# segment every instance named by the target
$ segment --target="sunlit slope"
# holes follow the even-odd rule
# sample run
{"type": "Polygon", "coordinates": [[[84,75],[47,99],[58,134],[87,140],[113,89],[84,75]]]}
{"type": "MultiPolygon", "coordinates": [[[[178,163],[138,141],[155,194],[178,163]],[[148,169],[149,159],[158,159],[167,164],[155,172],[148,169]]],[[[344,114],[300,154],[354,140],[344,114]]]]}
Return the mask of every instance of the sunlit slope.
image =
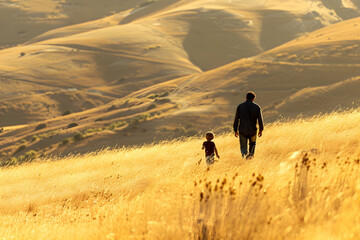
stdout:
{"type": "Polygon", "coordinates": [[[53,29],[102,18],[107,15],[133,8],[142,3],[144,0],[105,0],[101,1],[91,0],[84,1],[78,0],[3,0],[0,4],[0,47],[12,46],[23,43],[38,35],[53,29]]]}
{"type": "MultiPolygon", "coordinates": [[[[22,9],[25,13],[38,12],[43,15],[37,20],[45,25],[47,17],[50,26],[53,20],[58,23],[49,32],[43,31],[32,31],[33,37],[16,43],[31,42],[49,38],[66,36],[70,33],[83,32],[91,29],[105,27],[110,24],[109,17],[96,21],[97,24],[90,24],[85,21],[103,18],[105,14],[116,13],[118,24],[127,24],[139,21],[148,24],[153,24],[166,33],[182,39],[186,50],[195,64],[205,71],[244,57],[254,56],[264,50],[268,50],[313,30],[350,18],[359,16],[358,6],[349,1],[345,4],[341,3],[328,4],[326,0],[314,5],[314,1],[304,0],[293,1],[289,3],[277,0],[266,1],[260,0],[248,2],[240,1],[234,1],[230,2],[225,0],[211,1],[206,0],[188,1],[164,0],[139,2],[135,1],[131,3],[127,1],[115,2],[109,0],[101,3],[89,1],[86,6],[80,7],[83,3],[75,1],[43,3],[43,7],[39,7],[39,2],[31,1],[27,3],[18,2],[5,4],[6,10],[11,11],[22,9]],[[336,8],[346,9],[343,13],[336,8]],[[58,29],[58,25],[67,27],[58,29]],[[113,11],[108,11],[111,5],[113,11]],[[33,32],[39,32],[36,36],[33,32]]],[[[19,32],[24,35],[29,32],[30,28],[19,32]]],[[[5,15],[4,19],[13,17],[5,15]]],[[[41,27],[35,24],[32,28],[41,27]]]]}
{"type": "MultiPolygon", "coordinates": [[[[274,108],[281,112],[289,112],[296,109],[296,106],[300,106],[303,112],[311,112],[311,109],[319,109],[319,111],[323,111],[332,106],[348,106],[360,104],[360,96],[357,92],[360,82],[358,76],[358,71],[353,68],[359,68],[360,42],[360,18],[356,18],[324,28],[274,49],[260,56],[259,59],[267,59],[272,58],[272,62],[286,62],[301,66],[324,66],[326,68],[321,76],[318,76],[313,80],[318,82],[320,78],[325,80],[333,78],[329,75],[332,74],[331,68],[342,69],[339,73],[341,74],[336,82],[329,81],[326,83],[322,83],[315,86],[308,85],[308,87],[296,92],[274,108]],[[344,70],[349,71],[351,76],[343,72],[344,70]]],[[[306,79],[309,72],[303,71],[304,75],[302,79],[306,79]]]]}
{"type": "Polygon", "coordinates": [[[0,172],[0,231],[3,238],[28,239],[125,239],[142,237],[148,239],[191,239],[208,236],[236,239],[246,238],[255,239],[327,239],[331,238],[340,239],[358,238],[359,189],[358,178],[360,151],[359,145],[360,133],[359,124],[360,116],[359,109],[353,111],[265,126],[264,136],[258,140],[256,156],[252,161],[241,160],[238,140],[232,135],[215,136],[214,140],[222,158],[207,170],[201,146],[203,139],[195,138],[136,148],[127,148],[62,159],[52,159],[10,168],[3,168],[0,172]]]}
{"type": "Polygon", "coordinates": [[[181,1],[154,13],[136,18],[132,21],[149,23],[153,23],[156,28],[182,41],[185,49],[188,53],[192,62],[203,70],[210,70],[241,58],[254,56],[262,52],[278,46],[304,34],[348,18],[359,16],[358,7],[352,5],[347,8],[349,12],[347,17],[334,14],[334,7],[324,3],[315,4],[311,1],[304,0],[288,2],[284,1],[215,1],[199,0],[197,1],[181,1]]]}
{"type": "Polygon", "coordinates": [[[292,60],[295,62],[304,63],[337,63],[350,64],[359,63],[357,56],[359,52],[360,30],[360,18],[355,18],[336,24],[322,28],[271,50],[262,55],[266,57],[273,57],[275,61],[291,61],[290,57],[288,53],[296,54],[292,60]]]}
{"type": "MultiPolygon", "coordinates": [[[[101,95],[97,98],[122,97],[133,91],[181,76],[200,72],[201,70],[192,64],[188,59],[187,54],[179,45],[164,37],[154,30],[145,26],[133,24],[134,25],[118,25],[66,37],[53,39],[29,45],[2,50],[0,54],[0,65],[1,79],[4,83],[1,87],[3,93],[3,105],[10,105],[19,104],[10,97],[21,95],[23,99],[27,99],[31,107],[22,112],[31,118],[31,114],[40,114],[32,111],[39,107],[33,105],[30,100],[37,94],[42,94],[41,98],[48,98],[50,102],[54,92],[68,95],[70,90],[79,90],[85,93],[96,92],[101,95]]],[[[92,104],[87,106],[83,103],[82,110],[69,105],[67,109],[54,107],[54,116],[60,116],[62,111],[70,110],[74,112],[91,108],[92,104]]],[[[23,110],[16,106],[12,109],[8,109],[6,116],[10,118],[12,113],[16,114],[23,110]]],[[[33,121],[46,119],[47,118],[33,116],[33,121]]],[[[48,109],[44,108],[39,110],[48,115],[48,109]]],[[[22,123],[29,122],[24,118],[22,123]]],[[[88,95],[89,102],[92,96],[88,95]]],[[[40,95],[38,101],[41,102],[40,95]]]]}
{"type": "Polygon", "coordinates": [[[295,117],[300,114],[310,115],[325,111],[330,111],[337,107],[349,107],[358,106],[360,102],[357,92],[360,72],[358,57],[358,29],[356,25],[360,25],[360,19],[356,18],[322,29],[272,50],[268,51],[253,58],[243,59],[197,76],[177,80],[182,83],[176,93],[191,109],[204,109],[209,106],[214,108],[206,113],[209,115],[222,113],[223,121],[227,118],[229,122],[238,103],[243,101],[246,91],[252,88],[258,95],[257,101],[263,108],[266,119],[271,120],[280,115],[287,117],[295,117]],[[316,38],[321,32],[327,35],[321,41],[316,38]],[[332,36],[344,36],[336,38],[332,41],[332,36]],[[337,34],[341,30],[342,34],[337,34]]]}

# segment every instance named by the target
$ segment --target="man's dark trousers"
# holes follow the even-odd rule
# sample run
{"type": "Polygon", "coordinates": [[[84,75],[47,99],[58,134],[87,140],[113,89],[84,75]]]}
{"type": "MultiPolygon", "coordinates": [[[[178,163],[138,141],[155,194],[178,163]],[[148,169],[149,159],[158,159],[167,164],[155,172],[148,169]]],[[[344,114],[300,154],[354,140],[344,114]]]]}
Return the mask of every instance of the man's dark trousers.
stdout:
{"type": "Polygon", "coordinates": [[[239,134],[240,145],[241,153],[243,158],[247,156],[252,157],[254,156],[256,143],[257,135],[251,136],[245,136],[241,134],[239,134]],[[249,145],[249,152],[248,150],[248,143],[249,145]],[[249,156],[248,154],[249,153],[249,156]]]}

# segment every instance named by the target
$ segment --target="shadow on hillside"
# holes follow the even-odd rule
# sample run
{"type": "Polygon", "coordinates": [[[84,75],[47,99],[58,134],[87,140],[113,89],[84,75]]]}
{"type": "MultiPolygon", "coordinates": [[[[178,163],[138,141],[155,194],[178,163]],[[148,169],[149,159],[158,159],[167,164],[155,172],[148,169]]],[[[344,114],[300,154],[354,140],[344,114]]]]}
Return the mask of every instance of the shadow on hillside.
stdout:
{"type": "Polygon", "coordinates": [[[132,14],[124,18],[120,23],[121,24],[126,24],[131,22],[137,19],[141,18],[159,11],[164,9],[175,3],[179,2],[181,0],[165,0],[155,1],[147,0],[149,1],[144,0],[139,2],[141,3],[136,5],[138,8],[134,10],[132,14]],[[140,6],[144,5],[143,6],[143,7],[140,6]]]}
{"type": "Polygon", "coordinates": [[[183,20],[189,23],[189,31],[183,43],[185,49],[189,55],[190,59],[193,63],[204,71],[210,70],[215,68],[243,58],[254,56],[262,52],[262,49],[257,45],[255,37],[253,33],[254,29],[250,25],[252,24],[250,20],[244,20],[235,18],[235,16],[220,10],[198,9],[186,15],[184,14],[183,20]]]}
{"type": "Polygon", "coordinates": [[[109,15],[132,8],[144,1],[145,0],[124,0],[120,1],[116,0],[104,0],[100,1],[96,0],[89,0],[85,1],[81,0],[67,0],[64,2],[59,4],[58,9],[68,17],[69,25],[88,21],[102,18],[109,15]]]}
{"type": "Polygon", "coordinates": [[[15,7],[9,7],[5,5],[0,5],[0,49],[14,46],[25,42],[36,36],[54,28],[59,26],[59,24],[56,20],[42,21],[36,21],[37,18],[42,18],[47,16],[45,14],[43,17],[42,13],[32,14],[15,7]]]}
{"type": "Polygon", "coordinates": [[[303,33],[310,32],[323,27],[323,25],[319,19],[317,19],[318,15],[317,13],[309,13],[303,16],[298,16],[293,14],[286,11],[274,10],[262,10],[258,12],[263,16],[262,21],[262,25],[260,39],[260,45],[264,50],[268,50],[281,45],[294,39],[298,37],[303,33]]]}
{"type": "MultiPolygon", "coordinates": [[[[353,18],[360,16],[360,12],[359,10],[355,10],[351,8],[346,8],[343,4],[341,0],[322,0],[323,5],[328,8],[334,10],[338,16],[339,16],[344,20],[350,19],[353,18]]],[[[360,3],[357,1],[355,1],[351,2],[359,8],[360,7],[360,3]]]]}

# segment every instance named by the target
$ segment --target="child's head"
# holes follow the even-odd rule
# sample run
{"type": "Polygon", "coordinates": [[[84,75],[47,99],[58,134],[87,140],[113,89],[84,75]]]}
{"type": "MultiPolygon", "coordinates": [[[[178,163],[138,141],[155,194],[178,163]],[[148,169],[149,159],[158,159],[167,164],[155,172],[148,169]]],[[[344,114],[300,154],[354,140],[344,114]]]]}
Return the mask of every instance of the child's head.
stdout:
{"type": "Polygon", "coordinates": [[[210,132],[207,132],[205,136],[208,141],[210,141],[214,139],[214,134],[213,133],[209,131],[210,132]]]}

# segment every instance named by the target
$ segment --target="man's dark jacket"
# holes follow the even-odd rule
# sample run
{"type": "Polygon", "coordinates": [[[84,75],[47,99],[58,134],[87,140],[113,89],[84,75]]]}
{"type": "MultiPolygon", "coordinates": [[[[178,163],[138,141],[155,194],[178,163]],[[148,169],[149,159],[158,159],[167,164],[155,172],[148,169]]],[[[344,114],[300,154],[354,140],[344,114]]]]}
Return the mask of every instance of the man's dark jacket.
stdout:
{"type": "Polygon", "coordinates": [[[259,127],[259,131],[263,131],[263,122],[261,110],[260,106],[250,100],[246,100],[246,101],[240,104],[237,108],[233,127],[235,132],[239,131],[238,132],[243,135],[249,137],[253,136],[257,134],[257,129],[256,125],[258,121],[259,127]]]}

